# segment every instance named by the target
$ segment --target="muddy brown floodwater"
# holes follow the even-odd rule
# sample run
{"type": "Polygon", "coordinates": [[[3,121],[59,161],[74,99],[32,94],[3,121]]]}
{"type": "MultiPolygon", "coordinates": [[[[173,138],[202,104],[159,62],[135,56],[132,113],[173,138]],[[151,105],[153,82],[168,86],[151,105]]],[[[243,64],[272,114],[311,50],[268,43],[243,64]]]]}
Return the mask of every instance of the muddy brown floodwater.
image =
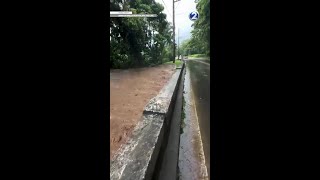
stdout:
{"type": "Polygon", "coordinates": [[[182,133],[180,137],[179,162],[178,167],[179,165],[179,180],[195,180],[208,179],[208,175],[206,166],[201,136],[198,119],[193,98],[193,93],[191,88],[190,75],[189,70],[187,69],[185,78],[184,87],[184,106],[183,110],[185,114],[182,124],[182,133]]]}
{"type": "Polygon", "coordinates": [[[155,67],[131,69],[125,70],[110,70],[110,159],[120,147],[122,143],[123,144],[127,141],[131,134],[135,126],[140,119],[142,115],[143,109],[150,99],[157,95],[162,88],[168,81],[171,77],[175,71],[175,65],[161,65],[155,67]]]}

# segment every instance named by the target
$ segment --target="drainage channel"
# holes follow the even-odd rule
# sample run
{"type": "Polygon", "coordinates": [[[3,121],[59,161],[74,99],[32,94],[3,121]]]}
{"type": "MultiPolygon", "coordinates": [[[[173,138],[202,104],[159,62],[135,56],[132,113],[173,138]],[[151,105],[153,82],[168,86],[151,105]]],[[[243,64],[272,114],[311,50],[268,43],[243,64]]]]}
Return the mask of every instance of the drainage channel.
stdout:
{"type": "Polygon", "coordinates": [[[177,180],[178,176],[177,172],[178,172],[179,145],[180,137],[180,132],[181,116],[182,108],[183,90],[185,69],[185,65],[183,68],[182,66],[181,78],[178,85],[177,93],[175,99],[172,115],[171,119],[168,131],[166,132],[167,136],[167,141],[162,152],[163,152],[163,154],[159,154],[159,160],[157,163],[157,172],[155,172],[153,179],[156,180],[177,180]]]}
{"type": "Polygon", "coordinates": [[[181,123],[179,152],[178,173],[178,180],[192,180],[209,179],[208,176],[207,169],[205,164],[205,160],[201,136],[197,114],[196,107],[194,102],[192,88],[190,78],[190,73],[187,67],[185,67],[186,71],[184,83],[183,103],[182,118],[181,123]]]}

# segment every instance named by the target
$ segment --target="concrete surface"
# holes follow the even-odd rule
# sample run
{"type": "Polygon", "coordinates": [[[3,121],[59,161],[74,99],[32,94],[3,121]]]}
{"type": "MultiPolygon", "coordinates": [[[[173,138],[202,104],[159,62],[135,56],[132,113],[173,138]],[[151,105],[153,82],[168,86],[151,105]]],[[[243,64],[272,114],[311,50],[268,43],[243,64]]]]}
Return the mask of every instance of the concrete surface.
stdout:
{"type": "Polygon", "coordinates": [[[161,153],[165,149],[165,145],[167,141],[167,135],[175,102],[181,71],[179,68],[173,75],[169,82],[167,83],[156,97],[152,98],[145,108],[142,119],[134,129],[131,139],[119,149],[115,156],[114,160],[110,162],[110,179],[117,180],[131,179],[135,180],[152,179],[157,162],[161,153]]]}
{"type": "Polygon", "coordinates": [[[207,180],[209,179],[206,165],[205,161],[205,157],[203,149],[201,134],[199,126],[199,121],[196,112],[195,104],[193,94],[193,90],[191,85],[190,72],[188,68],[185,68],[186,71],[184,83],[184,95],[183,93],[184,101],[183,111],[184,113],[184,119],[182,119],[182,130],[180,138],[179,163],[178,162],[179,172],[179,180],[207,180]]]}
{"type": "Polygon", "coordinates": [[[203,146],[205,156],[205,160],[208,174],[210,180],[210,66],[202,60],[198,59],[196,60],[187,60],[186,63],[187,71],[189,71],[194,100],[196,108],[196,113],[198,118],[203,146]]]}
{"type": "Polygon", "coordinates": [[[184,79],[185,69],[183,63],[183,67],[181,75],[181,79],[179,83],[179,88],[177,91],[177,95],[170,126],[169,125],[168,140],[167,145],[165,150],[161,161],[161,165],[159,167],[159,171],[156,176],[155,179],[164,180],[176,180],[178,175],[178,165],[179,153],[180,131],[181,123],[182,103],[183,89],[184,79]]]}

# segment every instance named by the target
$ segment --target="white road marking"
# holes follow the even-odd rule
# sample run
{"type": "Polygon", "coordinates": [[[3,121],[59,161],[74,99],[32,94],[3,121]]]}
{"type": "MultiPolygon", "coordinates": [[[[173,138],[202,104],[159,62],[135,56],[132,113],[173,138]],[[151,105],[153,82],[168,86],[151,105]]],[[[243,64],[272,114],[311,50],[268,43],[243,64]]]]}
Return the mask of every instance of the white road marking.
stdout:
{"type": "MultiPolygon", "coordinates": [[[[208,179],[208,175],[207,168],[205,164],[205,157],[203,147],[202,139],[200,130],[199,121],[198,119],[196,106],[194,97],[195,97],[192,89],[191,88],[192,96],[193,104],[195,112],[196,119],[198,123],[197,123],[198,125],[197,130],[198,128],[198,133],[200,137],[200,154],[201,164],[200,162],[201,166],[201,172],[203,173],[204,179],[208,179]]],[[[191,85],[191,81],[190,83],[190,87],[192,87],[191,85]]]]}

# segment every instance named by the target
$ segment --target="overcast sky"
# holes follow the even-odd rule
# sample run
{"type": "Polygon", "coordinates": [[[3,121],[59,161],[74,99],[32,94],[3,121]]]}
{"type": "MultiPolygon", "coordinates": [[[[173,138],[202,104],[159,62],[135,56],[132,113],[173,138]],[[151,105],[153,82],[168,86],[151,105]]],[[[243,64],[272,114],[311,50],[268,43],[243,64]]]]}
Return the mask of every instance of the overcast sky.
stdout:
{"type": "MultiPolygon", "coordinates": [[[[195,0],[181,0],[175,3],[175,14],[176,34],[176,43],[178,43],[177,39],[178,29],[179,28],[179,42],[180,44],[183,40],[188,39],[191,37],[191,33],[192,27],[190,26],[194,23],[189,19],[189,13],[193,11],[196,11],[196,5],[195,0]]],[[[172,0],[154,0],[157,2],[163,5],[164,7],[164,13],[167,14],[167,18],[168,22],[173,22],[172,13],[173,15],[173,8],[172,10],[173,4],[172,0]]]]}

